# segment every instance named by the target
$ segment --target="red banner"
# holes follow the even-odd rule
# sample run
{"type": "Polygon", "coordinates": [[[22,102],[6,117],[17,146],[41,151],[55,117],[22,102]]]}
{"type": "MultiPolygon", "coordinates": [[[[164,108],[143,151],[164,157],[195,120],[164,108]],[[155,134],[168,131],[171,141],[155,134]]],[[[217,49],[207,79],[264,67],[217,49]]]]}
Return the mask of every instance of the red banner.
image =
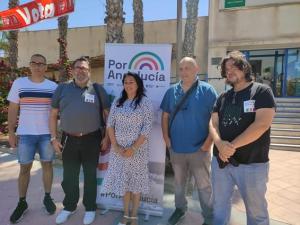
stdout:
{"type": "Polygon", "coordinates": [[[33,24],[45,19],[48,19],[64,15],[74,11],[74,0],[36,0],[16,7],[5,11],[0,12],[0,31],[5,30],[14,30],[22,28],[33,24]]]}

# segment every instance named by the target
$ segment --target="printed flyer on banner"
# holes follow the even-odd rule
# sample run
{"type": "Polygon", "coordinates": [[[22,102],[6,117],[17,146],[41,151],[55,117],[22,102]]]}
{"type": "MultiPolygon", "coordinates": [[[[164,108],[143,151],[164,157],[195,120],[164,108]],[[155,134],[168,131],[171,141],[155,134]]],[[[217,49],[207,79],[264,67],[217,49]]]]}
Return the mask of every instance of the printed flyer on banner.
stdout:
{"type": "MultiPolygon", "coordinates": [[[[150,139],[150,157],[149,168],[151,184],[149,194],[141,197],[140,212],[150,215],[160,216],[163,212],[164,173],[165,167],[165,144],[162,137],[161,124],[161,115],[160,104],[165,93],[169,87],[170,81],[171,55],[171,45],[167,44],[105,44],[105,59],[104,86],[112,102],[114,98],[119,98],[120,93],[123,88],[122,82],[123,74],[129,71],[137,73],[143,80],[146,90],[146,94],[152,101],[154,109],[154,115],[153,126],[150,139]]],[[[98,190],[97,203],[100,208],[121,210],[123,205],[122,200],[122,196],[119,196],[114,193],[101,193],[101,185],[105,176],[106,171],[108,167],[109,151],[101,154],[99,161],[98,172],[98,190]]]]}

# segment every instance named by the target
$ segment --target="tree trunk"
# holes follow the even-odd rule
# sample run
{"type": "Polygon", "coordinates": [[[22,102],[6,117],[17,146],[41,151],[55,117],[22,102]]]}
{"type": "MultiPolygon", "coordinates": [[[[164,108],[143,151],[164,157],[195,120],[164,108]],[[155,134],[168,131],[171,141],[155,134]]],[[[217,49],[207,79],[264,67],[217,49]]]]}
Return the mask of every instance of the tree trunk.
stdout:
{"type": "MultiPolygon", "coordinates": [[[[11,70],[10,79],[14,80],[17,76],[17,71],[16,73],[18,66],[17,67],[18,61],[18,30],[14,30],[16,31],[9,31],[9,37],[8,35],[9,44],[9,48],[8,52],[9,56],[9,64],[11,68],[11,70]]],[[[19,5],[19,0],[9,0],[9,7],[10,9],[15,7],[19,5]]]]}
{"type": "Polygon", "coordinates": [[[143,24],[144,26],[143,9],[143,1],[141,0],[133,0],[134,21],[134,25],[133,23],[134,29],[134,43],[144,43],[144,29],[143,24]]]}
{"type": "Polygon", "coordinates": [[[198,16],[198,6],[199,0],[187,0],[186,4],[187,16],[185,27],[184,37],[183,50],[183,56],[187,56],[194,57],[194,50],[196,35],[197,24],[198,16]]]}
{"type": "Polygon", "coordinates": [[[106,15],[107,15],[104,20],[104,21],[107,25],[106,38],[106,42],[109,43],[123,43],[124,41],[123,32],[122,28],[125,21],[125,18],[122,16],[126,13],[123,12],[123,0],[106,0],[106,15]]]}
{"type": "Polygon", "coordinates": [[[69,75],[68,64],[67,45],[67,40],[68,20],[68,15],[57,18],[59,19],[58,20],[59,36],[58,43],[59,41],[59,66],[60,64],[59,71],[59,81],[62,82],[66,81],[69,79],[70,73],[69,75]]]}

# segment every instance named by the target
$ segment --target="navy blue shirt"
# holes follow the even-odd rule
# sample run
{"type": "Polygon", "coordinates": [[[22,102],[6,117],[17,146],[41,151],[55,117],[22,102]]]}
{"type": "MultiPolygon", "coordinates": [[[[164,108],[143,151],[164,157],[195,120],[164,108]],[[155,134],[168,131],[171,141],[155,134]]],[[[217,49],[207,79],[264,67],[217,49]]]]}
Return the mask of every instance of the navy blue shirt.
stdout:
{"type": "MultiPolygon", "coordinates": [[[[208,135],[209,129],[209,122],[211,115],[212,110],[217,97],[217,94],[213,87],[207,83],[198,80],[198,85],[196,89],[191,93],[185,101],[181,108],[176,115],[173,121],[172,125],[170,129],[170,133],[171,145],[174,152],[181,153],[191,153],[195,152],[200,149],[208,135]]],[[[184,95],[184,92],[182,88],[182,82],[179,82],[171,87],[166,93],[160,106],[163,112],[171,114],[175,109],[176,105],[184,95]]]]}

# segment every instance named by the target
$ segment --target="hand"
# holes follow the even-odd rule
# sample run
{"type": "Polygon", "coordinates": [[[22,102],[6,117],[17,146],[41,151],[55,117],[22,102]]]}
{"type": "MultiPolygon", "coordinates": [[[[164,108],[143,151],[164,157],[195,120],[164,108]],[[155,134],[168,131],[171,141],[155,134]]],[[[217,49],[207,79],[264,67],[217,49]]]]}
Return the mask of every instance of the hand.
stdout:
{"type": "Polygon", "coordinates": [[[132,148],[128,148],[124,150],[123,156],[127,158],[129,158],[133,156],[134,154],[134,150],[132,148]]]}
{"type": "Polygon", "coordinates": [[[210,152],[211,150],[211,145],[209,146],[203,146],[205,145],[201,146],[200,151],[206,152],[210,152]]]}
{"type": "Polygon", "coordinates": [[[168,150],[171,148],[171,141],[169,137],[166,137],[165,140],[166,146],[168,150]]]}
{"type": "Polygon", "coordinates": [[[219,152],[219,158],[224,162],[228,162],[228,158],[224,156],[224,155],[219,152]]]}
{"type": "Polygon", "coordinates": [[[11,147],[12,148],[16,148],[17,146],[17,141],[18,141],[17,137],[15,133],[10,133],[9,136],[9,143],[11,147]]]}
{"type": "Polygon", "coordinates": [[[101,144],[100,151],[106,151],[108,148],[110,144],[110,140],[109,140],[108,136],[106,136],[102,139],[101,144]]]}
{"type": "Polygon", "coordinates": [[[63,145],[62,147],[61,143],[56,139],[54,139],[51,143],[54,149],[57,153],[61,153],[63,145]]]}
{"type": "Polygon", "coordinates": [[[215,143],[217,147],[219,152],[222,156],[222,157],[227,159],[231,157],[235,152],[236,150],[234,146],[234,145],[227,141],[220,140],[220,141],[215,143]]]}

